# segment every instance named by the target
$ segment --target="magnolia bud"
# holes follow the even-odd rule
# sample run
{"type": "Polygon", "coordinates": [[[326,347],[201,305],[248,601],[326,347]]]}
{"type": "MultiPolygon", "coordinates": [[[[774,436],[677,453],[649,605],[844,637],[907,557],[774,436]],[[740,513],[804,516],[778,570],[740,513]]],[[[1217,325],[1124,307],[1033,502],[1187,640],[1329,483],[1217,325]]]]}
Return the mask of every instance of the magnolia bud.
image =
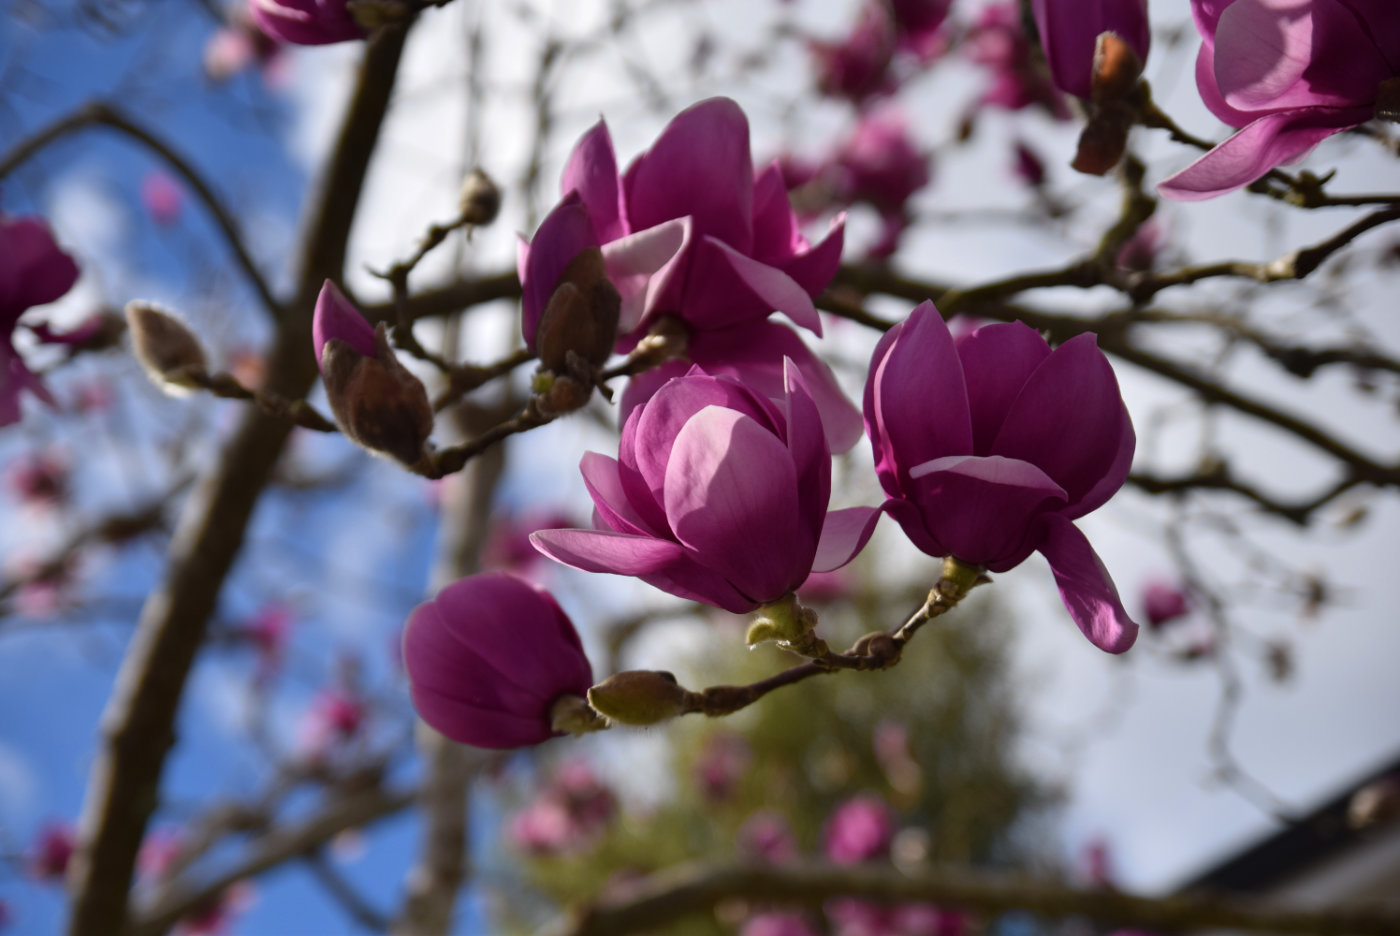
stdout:
{"type": "Polygon", "coordinates": [[[602,253],[596,246],[579,251],[562,273],[541,317],[535,336],[535,345],[542,367],[556,373],[568,373],[568,353],[572,351],[583,361],[597,367],[605,362],[612,351],[620,315],[621,296],[606,275],[602,253]]]}
{"type": "Polygon", "coordinates": [[[332,411],[346,436],[369,449],[387,454],[412,467],[425,458],[425,444],[433,431],[434,415],[423,384],[399,362],[389,345],[385,324],[380,322],[374,333],[375,356],[369,358],[347,342],[337,338],[327,340],[321,352],[321,369],[332,411]]]}
{"type": "Polygon", "coordinates": [[[625,671],[614,675],[589,689],[588,700],[594,710],[621,724],[647,726],[679,716],[689,711],[688,701],[691,694],[679,685],[671,673],[652,671],[625,671]]]}
{"type": "Polygon", "coordinates": [[[125,315],[132,337],[134,353],[153,381],[168,392],[181,388],[196,388],[207,371],[205,354],[197,338],[185,324],[173,315],[151,304],[134,299],[125,306],[125,315]]]}
{"type": "Polygon", "coordinates": [[[459,207],[463,220],[467,223],[475,225],[487,225],[493,222],[498,215],[501,204],[501,193],[492,179],[482,169],[473,169],[467,176],[463,183],[459,198],[459,207]]]}

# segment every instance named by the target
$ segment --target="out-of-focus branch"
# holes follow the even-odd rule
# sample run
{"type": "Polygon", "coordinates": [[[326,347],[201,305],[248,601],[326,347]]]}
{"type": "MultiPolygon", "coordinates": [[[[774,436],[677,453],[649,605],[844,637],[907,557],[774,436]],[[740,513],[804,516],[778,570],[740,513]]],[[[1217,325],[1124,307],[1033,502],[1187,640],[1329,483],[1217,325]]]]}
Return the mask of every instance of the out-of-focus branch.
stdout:
{"type": "Polygon", "coordinates": [[[319,850],[304,858],[307,868],[323,887],[362,928],[371,932],[386,932],[388,928],[388,919],[367,902],[350,882],[346,880],[328,860],[323,850],[319,850]]]}
{"type": "MultiPolygon", "coordinates": [[[[267,834],[251,841],[242,855],[218,874],[200,881],[178,881],[152,897],[148,904],[138,909],[127,930],[130,936],[161,936],[182,917],[219,896],[231,885],[255,876],[295,858],[314,854],[337,835],[349,829],[363,827],[408,808],[415,802],[417,791],[411,788],[389,789],[375,787],[346,793],[329,801],[305,819],[271,829],[267,834]]],[[[113,933],[111,927],[93,932],[113,933]]]]}
{"type": "Polygon", "coordinates": [[[231,374],[221,372],[209,373],[186,373],[188,378],[210,393],[221,398],[252,401],[269,415],[290,421],[300,427],[322,433],[335,433],[339,430],[334,422],[320,413],[310,404],[302,399],[289,400],[272,393],[245,387],[231,374]]]}
{"type": "MultiPolygon", "coordinates": [[[[1112,315],[1098,319],[1086,319],[1052,314],[998,300],[966,301],[960,312],[997,321],[1019,321],[1048,334],[1058,344],[1083,333],[1095,333],[1101,350],[1194,391],[1205,404],[1224,406],[1269,424],[1334,457],[1357,482],[1400,487],[1400,465],[1385,465],[1306,421],[1222,385],[1191,368],[1137,347],[1128,339],[1128,316],[1112,315]]],[[[929,299],[939,302],[947,287],[899,276],[889,270],[871,266],[843,266],[834,284],[866,294],[877,293],[917,302],[929,299]]],[[[838,315],[847,316],[852,306],[851,298],[830,291],[817,299],[818,306],[838,315]]],[[[859,318],[864,324],[884,330],[895,325],[863,312],[859,318]]]]}
{"type": "Polygon", "coordinates": [[[666,924],[712,909],[723,901],[746,899],[760,906],[801,905],[818,908],[833,897],[850,896],[883,903],[924,901],[985,916],[1016,910],[1056,918],[1076,916],[1146,931],[1217,929],[1272,933],[1383,936],[1400,935],[1400,915],[1357,908],[1310,910],[1280,907],[1234,899],[1198,897],[1145,898],[1107,890],[1086,891],[1004,875],[940,868],[906,874],[891,867],[803,865],[689,865],[660,873],[629,887],[623,896],[601,899],[548,931],[553,936],[612,936],[663,929],[666,924]]]}
{"type": "Polygon", "coordinates": [[[163,140],[133,121],[108,102],[94,101],[65,117],[58,119],[17,144],[0,158],[0,179],[56,141],[89,127],[107,127],[143,145],[156,154],[181,176],[207,208],[241,268],[269,312],[277,319],[285,313],[283,305],[276,299],[248,251],[228,209],[196,169],[163,140]]]}
{"type": "MultiPolygon", "coordinates": [[[[80,823],[78,849],[69,875],[72,900],[69,936],[106,935],[124,929],[134,862],[151,814],[159,801],[161,776],[167,754],[175,742],[174,726],[184,688],[224,581],[239,552],[252,512],[292,429],[292,423],[251,408],[186,508],[172,543],[166,580],[149,597],[103,718],[102,737],[80,823]]],[[[406,35],[404,29],[384,29],[368,43],[344,122],[312,206],[304,236],[296,297],[279,321],[272,349],[268,392],[286,399],[302,399],[313,385],[317,371],[311,344],[311,320],[315,299],[325,279],[342,277],[349,234],[367,169],[386,113],[406,35]]]]}
{"type": "Polygon", "coordinates": [[[1306,525],[1314,513],[1360,483],[1356,478],[1345,478],[1310,499],[1291,502],[1281,501],[1262,492],[1257,488],[1234,477],[1225,462],[1215,462],[1194,474],[1171,477],[1164,477],[1135,472],[1129,475],[1128,483],[1149,494],[1184,494],[1191,491],[1205,490],[1228,491],[1238,494],[1252,501],[1264,511],[1300,526],[1306,525]]]}

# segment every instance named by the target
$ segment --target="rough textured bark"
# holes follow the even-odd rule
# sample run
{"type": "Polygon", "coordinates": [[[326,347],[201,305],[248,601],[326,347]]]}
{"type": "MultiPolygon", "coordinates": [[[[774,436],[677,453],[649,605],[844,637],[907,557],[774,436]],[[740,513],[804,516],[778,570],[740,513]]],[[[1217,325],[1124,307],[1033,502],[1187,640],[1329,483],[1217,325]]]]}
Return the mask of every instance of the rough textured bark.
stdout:
{"type": "MultiPolygon", "coordinates": [[[[249,520],[293,425],[250,407],[214,467],[187,501],[173,541],[165,581],[147,600],[102,720],[102,736],[80,823],[79,846],[69,877],[72,900],[68,931],[71,936],[108,936],[125,928],[134,863],[150,817],[158,803],[161,777],[167,754],[176,742],[174,726],[187,678],[204,637],[222,585],[240,550],[249,520]]],[[[317,372],[311,346],[311,321],[315,298],[324,279],[342,276],[349,233],[370,159],[388,106],[405,37],[401,28],[382,32],[368,44],[348,111],[304,230],[297,290],[278,326],[270,357],[270,391],[287,399],[300,399],[312,388],[317,372]]]]}

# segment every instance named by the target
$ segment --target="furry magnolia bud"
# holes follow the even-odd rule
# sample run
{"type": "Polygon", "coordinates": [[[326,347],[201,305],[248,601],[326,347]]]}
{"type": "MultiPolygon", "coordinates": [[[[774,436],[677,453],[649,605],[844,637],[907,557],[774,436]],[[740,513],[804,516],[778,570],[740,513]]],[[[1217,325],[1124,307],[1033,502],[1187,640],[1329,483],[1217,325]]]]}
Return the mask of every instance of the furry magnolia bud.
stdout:
{"type": "Polygon", "coordinates": [[[343,432],[352,440],[374,451],[385,453],[412,467],[425,458],[425,445],[433,430],[434,416],[423,383],[400,363],[389,345],[385,325],[380,322],[375,331],[375,356],[366,357],[348,343],[337,339],[328,340],[322,351],[322,373],[332,411],[343,432]]]}
{"type": "Polygon", "coordinates": [[[612,351],[620,315],[621,296],[606,275],[602,253],[596,246],[581,250],[566,267],[542,314],[535,338],[541,366],[558,374],[570,373],[569,352],[595,367],[602,366],[612,351]]]}
{"type": "Polygon", "coordinates": [[[588,700],[593,709],[618,723],[639,726],[647,726],[679,716],[688,711],[689,692],[678,684],[671,673],[652,671],[625,671],[616,674],[589,689],[588,700]]]}
{"type": "Polygon", "coordinates": [[[482,226],[491,224],[497,217],[501,204],[501,194],[499,189],[491,178],[480,168],[471,171],[464,180],[459,198],[459,208],[463,219],[469,224],[482,226]]]}
{"type": "Polygon", "coordinates": [[[195,388],[207,372],[206,357],[200,342],[185,324],[172,314],[144,301],[134,300],[125,305],[125,317],[132,337],[134,353],[153,381],[168,392],[181,388],[195,388]]]}

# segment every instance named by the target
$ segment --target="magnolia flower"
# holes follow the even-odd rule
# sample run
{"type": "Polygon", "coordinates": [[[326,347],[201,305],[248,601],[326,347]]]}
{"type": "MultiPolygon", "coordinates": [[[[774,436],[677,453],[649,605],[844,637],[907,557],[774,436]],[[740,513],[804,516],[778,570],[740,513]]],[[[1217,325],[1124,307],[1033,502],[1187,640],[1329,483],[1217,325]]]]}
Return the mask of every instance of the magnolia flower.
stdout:
{"type": "Polygon", "coordinates": [[[29,308],[53,302],[69,291],[77,280],[79,271],[72,257],[60,249],[44,222],[32,217],[11,218],[0,215],[0,428],[20,420],[20,392],[26,390],[53,406],[54,400],[39,378],[30,372],[13,345],[11,336],[19,319],[29,308]]]}
{"type": "Polygon", "coordinates": [[[839,170],[838,190],[845,201],[865,201],[883,212],[902,212],[910,198],[930,182],[930,156],[919,151],[909,134],[907,123],[898,110],[886,109],[862,116],[851,137],[842,145],[834,161],[839,170]]]}
{"type": "Polygon", "coordinates": [[[516,748],[540,743],[556,735],[551,711],[562,696],[584,697],[592,682],[592,672],[573,624],[551,595],[507,574],[491,573],[463,578],[443,589],[436,598],[413,609],[403,634],[403,658],[414,706],[425,722],[454,741],[486,748],[516,748]]]}
{"type": "Polygon", "coordinates": [[[1009,570],[1038,549],[1049,561],[1065,605],[1081,630],[1097,647],[1116,654],[1130,648],[1137,633],[1102,562],[1072,521],[1104,504],[1127,478],[1136,438],[1112,369],[1091,334],[1077,336],[1053,351],[1035,331],[1020,323],[986,325],[955,341],[932,303],[925,302],[881,339],[874,354],[865,393],[865,415],[881,484],[889,498],[884,505],[916,546],[932,556],[948,556],[998,572],[1009,570]]]}
{"type": "Polygon", "coordinates": [[[880,798],[872,794],[865,794],[846,801],[834,811],[828,821],[824,835],[825,856],[836,865],[849,865],[887,856],[896,830],[894,818],[889,806],[880,798]]]}
{"type": "Polygon", "coordinates": [[[1192,11],[1203,42],[1196,64],[1197,86],[1205,104],[1220,120],[1241,130],[1159,185],[1159,191],[1168,198],[1187,201],[1211,198],[1249,185],[1276,167],[1300,159],[1326,137],[1396,111],[1400,72],[1400,23],[1394,0],[1192,0],[1192,11]]]}
{"type": "Polygon", "coordinates": [[[67,459],[57,450],[52,449],[26,454],[5,468],[4,478],[12,493],[22,502],[37,508],[54,508],[66,502],[69,496],[69,467],[67,459]]]}
{"type": "Polygon", "coordinates": [[[730,731],[718,731],[707,736],[701,746],[692,769],[695,782],[705,799],[712,802],[728,800],[734,795],[752,760],[752,751],[743,735],[730,731]]]}
{"type": "Polygon", "coordinates": [[[576,853],[595,844],[617,812],[617,798],[611,789],[601,782],[586,762],[574,760],[562,765],[539,796],[514,817],[507,828],[507,836],[518,849],[533,855],[554,855],[576,853]]]}
{"type": "Polygon", "coordinates": [[[982,8],[963,45],[967,59],[992,71],[992,83],[982,96],[982,104],[1009,110],[1017,110],[1039,104],[1058,119],[1066,119],[1069,115],[1055,88],[1048,83],[1033,61],[1031,44],[1023,31],[1018,6],[1010,2],[993,2],[982,8]]]}
{"type": "MultiPolygon", "coordinates": [[[[859,437],[858,419],[824,363],[781,326],[759,329],[775,310],[820,335],[821,322],[812,300],[829,284],[839,265],[845,220],[838,217],[825,239],[813,247],[800,232],[780,167],[774,161],[755,177],[746,116],[731,99],[715,98],[698,103],[672,119],[653,146],[620,175],[607,126],[601,121],[578,142],[562,176],[563,199],[531,242],[521,244],[517,262],[523,288],[522,327],[532,348],[539,342],[537,330],[571,262],[600,245],[606,274],[621,296],[617,350],[624,352],[665,319],[684,336],[688,359],[709,369],[725,351],[740,349],[746,370],[764,372],[769,385],[777,385],[784,355],[795,360],[819,404],[834,451],[849,448],[859,437]]],[[[591,296],[591,270],[574,270],[588,275],[577,288],[591,296]]],[[[597,348],[591,336],[603,328],[587,327],[589,357],[597,348]]],[[[629,387],[630,407],[646,398],[629,387]]],[[[601,323],[597,311],[575,317],[601,323]]]]}
{"type": "Polygon", "coordinates": [[[142,204],[153,221],[159,226],[166,227],[173,225],[178,221],[183,207],[183,195],[179,185],[167,172],[156,170],[147,174],[142,180],[140,194],[142,204]]]}
{"type": "Polygon", "coordinates": [[[822,932],[809,922],[803,915],[796,913],[765,913],[748,918],[739,931],[739,936],[818,936],[822,932]]]}
{"type": "Polygon", "coordinates": [[[318,297],[313,318],[313,345],[334,417],[347,437],[372,450],[389,454],[410,467],[425,458],[425,444],[433,429],[433,412],[423,384],[399,362],[388,342],[384,323],[373,329],[333,282],[326,280],[318,297]]]}
{"type": "Polygon", "coordinates": [[[346,0],[249,0],[252,17],[259,28],[272,39],[298,45],[320,45],[364,38],[365,30],[357,23],[349,10],[346,0]]]}
{"type": "Polygon", "coordinates": [[[669,593],[741,614],[787,596],[814,570],[827,571],[848,563],[869,538],[879,514],[873,508],[857,507],[828,513],[832,464],[817,409],[789,361],[782,407],[730,377],[704,375],[697,369],[662,386],[648,402],[631,413],[622,432],[618,460],[587,452],[580,466],[595,505],[595,530],[544,530],[531,536],[536,548],[560,562],[583,570],[636,576],[669,593]]]}
{"type": "Polygon", "coordinates": [[[846,98],[858,102],[872,96],[888,94],[896,90],[897,84],[890,70],[899,39],[891,8],[882,0],[868,0],[862,7],[856,23],[849,36],[838,42],[812,41],[809,46],[816,65],[818,90],[825,95],[846,98]]]}
{"type": "Polygon", "coordinates": [[[751,814],[740,827],[736,834],[736,847],[741,856],[766,863],[781,864],[796,860],[799,855],[798,848],[789,824],[781,815],[771,810],[760,810],[751,814]]]}
{"type": "Polygon", "coordinates": [[[528,580],[543,558],[530,542],[530,535],[539,530],[563,527],[574,523],[574,518],[560,509],[547,510],[533,510],[517,514],[500,514],[493,516],[488,534],[482,548],[481,564],[486,570],[507,572],[528,580]]]}
{"type": "Polygon", "coordinates": [[[1154,581],[1147,584],[1143,589],[1141,598],[1144,614],[1150,627],[1157,628],[1187,615],[1191,606],[1190,596],[1184,588],[1179,585],[1163,581],[1154,581]]]}
{"type": "Polygon", "coordinates": [[[44,826],[36,837],[28,863],[30,873],[34,879],[45,882],[60,881],[64,879],[70,862],[77,846],[75,830],[71,824],[63,822],[53,822],[44,826]]]}
{"type": "Polygon", "coordinates": [[[1096,46],[1101,33],[1111,32],[1123,40],[1141,62],[1146,60],[1150,42],[1146,0],[1099,0],[1089,3],[1078,0],[1032,0],[1031,5],[1043,48],[1056,88],[1087,100],[1091,97],[1091,81],[1094,73],[1096,46]]]}
{"type": "Polygon", "coordinates": [[[361,736],[368,714],[366,701],[356,693],[341,687],[333,687],[319,691],[304,715],[300,730],[299,745],[304,754],[313,761],[320,760],[343,748],[361,736]]]}

